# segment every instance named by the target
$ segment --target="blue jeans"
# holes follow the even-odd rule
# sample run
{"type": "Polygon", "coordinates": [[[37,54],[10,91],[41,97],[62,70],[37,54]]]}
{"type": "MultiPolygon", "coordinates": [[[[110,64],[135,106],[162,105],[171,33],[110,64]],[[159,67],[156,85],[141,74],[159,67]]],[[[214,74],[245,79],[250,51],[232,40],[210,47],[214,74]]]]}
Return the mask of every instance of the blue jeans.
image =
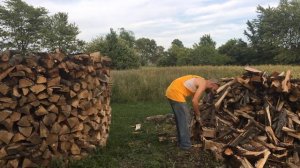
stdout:
{"type": "Polygon", "coordinates": [[[177,135],[179,146],[180,148],[185,149],[189,149],[191,146],[190,133],[189,126],[189,122],[191,118],[190,114],[189,109],[186,103],[174,101],[175,100],[168,99],[174,113],[176,124],[177,131],[177,135]]]}

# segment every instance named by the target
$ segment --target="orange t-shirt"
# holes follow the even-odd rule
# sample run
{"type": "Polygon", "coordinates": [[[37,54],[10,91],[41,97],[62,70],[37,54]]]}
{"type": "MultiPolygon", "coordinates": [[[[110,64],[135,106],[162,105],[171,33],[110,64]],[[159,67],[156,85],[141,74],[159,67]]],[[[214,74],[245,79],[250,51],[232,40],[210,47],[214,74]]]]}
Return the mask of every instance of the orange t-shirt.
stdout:
{"type": "Polygon", "coordinates": [[[194,75],[185,75],[187,76],[183,76],[176,79],[170,84],[166,91],[166,92],[165,96],[170,99],[179,102],[186,102],[185,97],[191,96],[191,95],[195,93],[193,93],[184,86],[184,82],[187,80],[194,78],[201,78],[200,76],[194,75]]]}

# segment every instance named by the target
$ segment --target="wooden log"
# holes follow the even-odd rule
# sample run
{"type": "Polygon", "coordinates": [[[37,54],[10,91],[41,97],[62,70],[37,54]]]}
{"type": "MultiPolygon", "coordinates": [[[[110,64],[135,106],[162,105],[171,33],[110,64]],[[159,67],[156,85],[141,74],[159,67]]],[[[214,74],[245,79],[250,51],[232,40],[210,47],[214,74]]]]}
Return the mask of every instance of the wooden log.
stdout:
{"type": "Polygon", "coordinates": [[[32,144],[37,145],[41,143],[42,141],[41,137],[35,132],[33,132],[29,138],[27,140],[31,142],[32,144]]]}
{"type": "Polygon", "coordinates": [[[46,108],[43,107],[45,106],[40,105],[36,111],[35,110],[35,114],[38,116],[41,116],[45,115],[49,113],[46,109],[46,108]]]}
{"type": "Polygon", "coordinates": [[[81,86],[80,83],[75,83],[73,86],[73,91],[78,92],[81,90],[81,86]]]}
{"type": "Polygon", "coordinates": [[[74,92],[75,91],[70,90],[70,97],[73,98],[78,95],[74,92]]]}
{"type": "Polygon", "coordinates": [[[40,128],[39,129],[40,133],[39,131],[40,137],[45,138],[49,135],[49,131],[43,122],[40,122],[40,128]]]}
{"type": "Polygon", "coordinates": [[[53,78],[48,80],[47,83],[47,85],[48,87],[59,86],[60,84],[61,77],[58,76],[58,77],[53,78]]]}
{"type": "Polygon", "coordinates": [[[235,82],[236,84],[236,80],[234,80],[236,79],[232,80],[223,85],[219,87],[216,91],[217,94],[224,90],[226,88],[234,84],[235,82]]]}
{"type": "Polygon", "coordinates": [[[46,99],[50,96],[46,93],[44,92],[43,92],[39,94],[38,93],[37,99],[41,100],[46,99]]]}
{"type": "Polygon", "coordinates": [[[228,87],[227,88],[223,94],[219,97],[217,101],[214,105],[216,109],[219,109],[221,105],[221,104],[225,97],[229,92],[231,88],[230,86],[228,87]]]}
{"type": "Polygon", "coordinates": [[[38,94],[43,91],[46,90],[46,86],[42,84],[37,84],[32,86],[31,85],[30,89],[33,93],[38,94]]]}
{"type": "Polygon", "coordinates": [[[279,141],[277,137],[275,135],[273,130],[270,126],[266,126],[265,129],[266,132],[268,137],[269,137],[270,141],[276,145],[278,145],[279,141]]]}
{"type": "Polygon", "coordinates": [[[68,119],[67,120],[70,127],[71,128],[72,128],[78,124],[79,122],[78,118],[76,117],[72,117],[68,119]]]}
{"type": "Polygon", "coordinates": [[[21,118],[17,123],[18,125],[23,127],[27,127],[31,126],[31,118],[27,115],[22,117],[21,118]]]}
{"type": "Polygon", "coordinates": [[[61,127],[59,134],[60,135],[66,134],[70,133],[70,129],[67,125],[63,124],[61,127]]]}
{"type": "Polygon", "coordinates": [[[19,88],[24,88],[29,87],[34,85],[34,82],[31,80],[27,78],[23,78],[19,80],[19,88]]]}
{"type": "Polygon", "coordinates": [[[202,127],[202,136],[204,137],[211,138],[215,138],[216,136],[216,130],[214,128],[202,127]]]}
{"type": "Polygon", "coordinates": [[[291,85],[290,87],[290,82],[289,82],[291,75],[291,71],[289,70],[287,70],[285,77],[285,78],[282,82],[282,84],[281,82],[283,92],[289,92],[291,85]]]}
{"type": "Polygon", "coordinates": [[[51,104],[47,109],[47,111],[52,112],[58,114],[59,111],[56,105],[55,104],[51,104]]]}
{"type": "Polygon", "coordinates": [[[12,67],[11,67],[7,69],[1,73],[0,74],[0,82],[5,78],[7,77],[9,73],[15,69],[15,66],[14,66],[12,67]]]}
{"type": "Polygon", "coordinates": [[[57,103],[59,101],[60,97],[61,96],[57,94],[53,94],[53,95],[49,97],[49,101],[53,103],[57,103]]]}
{"type": "Polygon", "coordinates": [[[13,136],[14,136],[13,133],[3,130],[0,130],[0,141],[6,143],[4,144],[9,144],[13,136]]]}
{"type": "Polygon", "coordinates": [[[266,115],[268,120],[268,125],[271,126],[272,126],[272,121],[269,108],[270,108],[268,104],[265,108],[266,115]]]}
{"type": "Polygon", "coordinates": [[[22,115],[18,112],[13,112],[10,116],[11,122],[15,122],[20,120],[21,116],[22,115]]]}
{"type": "Polygon", "coordinates": [[[37,78],[36,83],[39,84],[43,84],[47,83],[47,78],[41,75],[37,76],[37,78]]]}
{"type": "Polygon", "coordinates": [[[13,137],[12,142],[17,142],[22,141],[26,139],[26,137],[20,133],[16,133],[13,137]]]}
{"type": "Polygon", "coordinates": [[[258,73],[259,74],[263,72],[261,71],[256,69],[248,66],[247,66],[243,69],[245,70],[252,73],[258,73]]]}
{"type": "Polygon", "coordinates": [[[61,112],[67,117],[69,117],[72,109],[71,105],[62,105],[64,106],[60,106],[61,112]]]}
{"type": "Polygon", "coordinates": [[[258,128],[254,126],[250,126],[249,128],[245,129],[245,131],[241,133],[234,139],[229,143],[227,144],[234,147],[240,145],[244,144],[248,142],[256,136],[261,132],[258,128]]]}
{"type": "Polygon", "coordinates": [[[59,123],[57,122],[55,122],[52,126],[51,131],[49,131],[53,134],[59,134],[61,130],[61,127],[59,123]]]}
{"type": "Polygon", "coordinates": [[[5,120],[1,122],[1,126],[2,124],[8,131],[12,132],[13,130],[13,125],[14,123],[10,120],[12,119],[9,118],[5,119],[5,120]]]}
{"type": "Polygon", "coordinates": [[[27,73],[28,74],[32,74],[33,73],[31,69],[32,68],[30,68],[25,65],[20,64],[15,66],[17,71],[23,71],[27,73]]]}
{"type": "Polygon", "coordinates": [[[28,95],[29,91],[29,89],[27,88],[22,88],[23,95],[26,96],[28,95]]]}
{"type": "Polygon", "coordinates": [[[26,158],[23,160],[22,167],[23,168],[34,167],[38,167],[38,165],[32,162],[30,159],[26,158]]]}
{"type": "Polygon", "coordinates": [[[9,86],[8,86],[4,83],[0,83],[0,93],[4,95],[5,95],[9,92],[10,88],[9,86]]]}
{"type": "Polygon", "coordinates": [[[1,122],[11,115],[12,113],[12,111],[10,110],[1,110],[0,113],[0,122],[1,122]]]}
{"type": "Polygon", "coordinates": [[[48,114],[43,117],[43,122],[46,126],[50,126],[51,125],[56,121],[57,117],[58,116],[54,113],[50,113],[48,114]]]}
{"type": "Polygon", "coordinates": [[[71,147],[71,152],[73,155],[77,155],[81,153],[79,152],[81,152],[79,147],[74,143],[73,143],[71,147]]]}
{"type": "Polygon", "coordinates": [[[0,150],[0,158],[2,158],[8,155],[5,149],[5,147],[2,147],[0,150]]]}
{"type": "Polygon", "coordinates": [[[31,127],[17,127],[19,128],[19,132],[26,137],[29,137],[31,135],[33,128],[31,127]]]}
{"type": "Polygon", "coordinates": [[[77,95],[78,99],[88,99],[90,96],[90,92],[89,94],[88,90],[84,89],[86,90],[83,90],[77,95]]]}
{"type": "Polygon", "coordinates": [[[18,97],[18,98],[22,96],[19,92],[18,88],[19,87],[15,86],[13,88],[13,96],[18,97]]]}
{"type": "Polygon", "coordinates": [[[49,146],[55,147],[55,146],[58,141],[58,135],[56,134],[51,134],[51,133],[47,136],[46,141],[49,146]]]}
{"type": "Polygon", "coordinates": [[[259,168],[263,168],[265,164],[266,163],[268,158],[271,153],[267,148],[264,152],[264,154],[263,158],[259,160],[256,162],[255,167],[259,168]]]}
{"type": "Polygon", "coordinates": [[[13,168],[18,168],[19,162],[19,160],[17,159],[12,159],[14,160],[9,160],[8,162],[8,166],[9,166],[13,168]]]}

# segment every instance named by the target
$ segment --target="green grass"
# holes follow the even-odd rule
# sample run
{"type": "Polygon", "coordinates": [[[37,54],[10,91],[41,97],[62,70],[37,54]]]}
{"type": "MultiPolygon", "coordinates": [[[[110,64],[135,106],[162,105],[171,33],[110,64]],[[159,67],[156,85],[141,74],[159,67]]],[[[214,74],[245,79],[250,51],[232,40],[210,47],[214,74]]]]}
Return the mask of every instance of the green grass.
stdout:
{"type": "MultiPolygon", "coordinates": [[[[188,154],[178,149],[174,142],[167,141],[163,142],[158,141],[158,135],[166,130],[175,128],[175,126],[165,125],[162,123],[145,122],[145,117],[160,114],[168,114],[171,110],[169,105],[165,99],[164,94],[166,88],[173,79],[186,74],[196,74],[208,78],[232,77],[241,75],[243,72],[243,67],[237,66],[200,66],[196,67],[180,67],[154,68],[143,68],[136,70],[112,71],[113,80],[112,109],[112,121],[108,143],[107,147],[95,151],[86,158],[80,161],[71,162],[70,167],[79,168],[96,168],[100,167],[117,168],[126,168],[135,167],[140,168],[155,167],[187,167],[191,168],[196,167],[215,167],[219,164],[214,160],[212,155],[203,151],[188,154]],[[139,123],[142,123],[142,129],[139,133],[134,133],[134,126],[139,123]]],[[[279,71],[285,71],[291,68],[293,77],[300,78],[300,66],[258,66],[257,68],[268,72],[279,71]]],[[[58,167],[59,163],[53,167],[58,167]]]]}
{"type": "Polygon", "coordinates": [[[177,148],[176,143],[168,141],[166,142],[158,142],[158,134],[162,132],[163,126],[157,123],[147,122],[146,123],[145,118],[152,115],[165,114],[170,112],[170,108],[168,102],[163,102],[159,103],[141,103],[119,104],[112,104],[113,111],[111,129],[107,147],[95,151],[88,157],[80,161],[71,162],[70,167],[75,168],[97,168],[101,167],[116,168],[128,168],[133,167],[137,168],[178,167],[198,167],[200,164],[203,167],[214,167],[215,162],[210,160],[211,155],[205,152],[199,153],[196,155],[189,155],[177,148]],[[134,133],[134,124],[142,123],[142,130],[138,133],[134,133]],[[200,159],[207,160],[201,163],[200,159]]]}
{"type": "MultiPolygon", "coordinates": [[[[193,74],[202,76],[206,78],[213,78],[232,77],[241,75],[244,71],[242,66],[186,66],[182,67],[149,67],[132,70],[112,71],[113,85],[113,96],[112,98],[113,102],[137,102],[144,101],[159,102],[164,100],[165,91],[167,87],[171,82],[173,80],[183,75],[189,74],[193,74]]],[[[285,71],[288,69],[292,69],[292,74],[294,78],[300,78],[300,66],[291,66],[269,65],[262,66],[254,66],[261,70],[266,71],[270,73],[274,71],[285,71]]]]}

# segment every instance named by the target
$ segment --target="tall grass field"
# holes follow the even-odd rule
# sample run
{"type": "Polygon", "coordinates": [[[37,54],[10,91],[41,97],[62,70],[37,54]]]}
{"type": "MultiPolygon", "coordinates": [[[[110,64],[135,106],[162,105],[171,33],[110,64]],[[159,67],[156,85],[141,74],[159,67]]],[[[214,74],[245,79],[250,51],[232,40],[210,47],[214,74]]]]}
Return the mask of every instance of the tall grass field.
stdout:
{"type": "MultiPolygon", "coordinates": [[[[164,95],[167,87],[172,81],[178,77],[189,74],[199,75],[207,79],[212,78],[234,77],[241,75],[244,71],[243,66],[186,66],[182,67],[148,67],[132,70],[112,71],[113,90],[112,101],[117,103],[124,102],[134,102],[143,101],[158,102],[166,100],[164,95]]],[[[254,68],[271,73],[275,71],[279,72],[288,70],[288,69],[292,70],[292,74],[293,78],[300,78],[300,66],[293,66],[271,65],[264,65],[262,66],[253,66],[254,68]]]]}

